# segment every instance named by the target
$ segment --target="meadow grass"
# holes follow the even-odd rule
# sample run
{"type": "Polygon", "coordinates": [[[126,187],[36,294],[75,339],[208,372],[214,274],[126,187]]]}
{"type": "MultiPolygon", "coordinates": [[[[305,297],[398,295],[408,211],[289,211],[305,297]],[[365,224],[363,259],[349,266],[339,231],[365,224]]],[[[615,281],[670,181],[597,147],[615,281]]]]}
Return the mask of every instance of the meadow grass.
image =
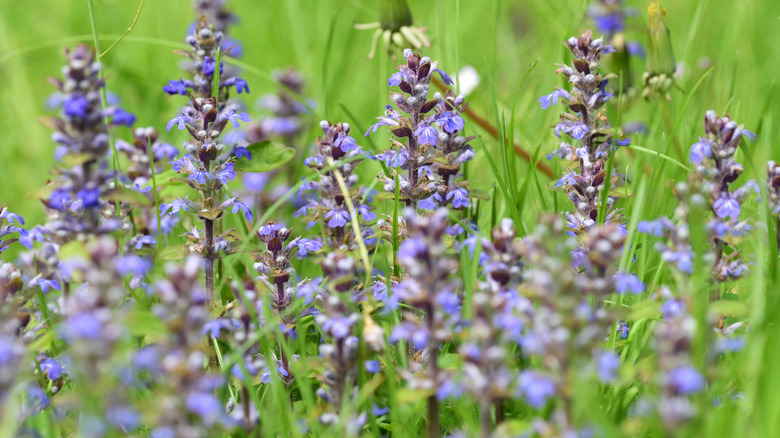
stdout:
{"type": "MultiPolygon", "coordinates": [[[[699,276],[685,281],[662,264],[650,238],[635,231],[638,221],[671,215],[677,203],[670,190],[688,176],[688,156],[679,156],[673,145],[675,138],[686,152],[701,134],[701,118],[707,109],[728,113],[758,135],[759,140],[740,149],[737,159],[747,167],[743,179],[756,179],[763,189],[760,199],[746,203],[742,214],[756,225],[750,238],[742,244],[752,272],[729,290],[741,305],[733,312],[751,323],[747,346],[741,353],[730,357],[712,383],[718,391],[736,387],[744,394],[737,403],[725,399],[717,409],[703,396],[696,400],[704,415],[680,434],[703,436],[774,436],[780,424],[780,341],[777,256],[772,227],[767,228],[765,161],[777,158],[775,121],[780,109],[774,102],[780,55],[778,21],[780,2],[768,0],[667,1],[668,22],[676,55],[685,72],[666,106],[673,125],[666,123],[661,103],[626,94],[610,105],[609,116],[614,125],[636,121],[647,123],[647,133],[632,135],[633,145],[615,156],[615,169],[628,175],[626,189],[632,195],[621,202],[628,220],[627,250],[620,265],[627,268],[635,257],[636,274],[649,286],[645,295],[618,296],[611,304],[633,321],[630,335],[618,350],[628,366],[617,384],[596,395],[587,393],[589,386],[575,387],[577,415],[601,425],[616,424],[603,430],[604,436],[661,435],[661,427],[645,429],[628,420],[619,423],[649,375],[648,357],[643,356],[659,312],[644,304],[657,285],[693,291],[700,305],[697,316],[702,327],[708,324],[708,283],[699,276]]],[[[540,111],[537,98],[563,83],[553,72],[557,63],[570,57],[560,42],[589,28],[586,1],[498,0],[475,1],[429,0],[411,4],[416,21],[427,26],[434,45],[423,52],[452,74],[468,63],[478,70],[483,81],[469,97],[471,109],[492,123],[499,131],[500,142],[467,118],[467,131],[479,136],[475,143],[476,157],[465,169],[473,187],[490,194],[492,200],[473,203],[479,229],[488,230],[505,217],[513,218],[521,235],[532,233],[540,215],[570,208],[563,193],[551,190],[550,179],[513,153],[511,144],[518,143],[540,161],[556,146],[550,126],[555,123],[554,111],[540,111]]],[[[229,7],[241,17],[231,34],[243,43],[245,55],[240,62],[252,91],[248,101],[277,89],[270,72],[293,66],[307,79],[305,95],[314,99],[312,124],[303,136],[308,145],[318,134],[317,120],[349,121],[362,134],[387,101],[387,79],[394,63],[383,54],[367,60],[371,34],[353,29],[353,23],[376,21],[376,4],[367,0],[230,0],[229,7]]],[[[92,41],[87,0],[66,0],[33,6],[24,2],[0,2],[0,101],[5,105],[0,124],[4,142],[0,150],[0,174],[5,177],[0,201],[33,224],[45,220],[44,206],[27,195],[41,187],[51,175],[53,146],[49,131],[37,122],[53,89],[44,80],[59,73],[63,47],[92,41]]],[[[108,90],[120,96],[124,107],[138,115],[138,125],[162,128],[182,103],[163,94],[161,86],[182,74],[171,49],[184,47],[180,41],[192,19],[189,1],[146,1],[134,30],[101,59],[108,90]]],[[[301,435],[296,422],[300,412],[315,413],[317,402],[313,380],[298,379],[292,388],[301,398],[291,407],[284,384],[273,378],[269,390],[253,395],[253,402],[263,407],[263,436],[301,435]]],[[[387,373],[379,394],[388,400],[390,413],[386,420],[392,436],[413,436],[424,430],[425,406],[419,395],[399,387],[390,365],[406,358],[389,351],[383,359],[387,373]]],[[[95,0],[96,32],[102,48],[109,47],[133,20],[138,4],[132,1],[95,0]]],[[[474,405],[461,399],[447,402],[442,429],[451,431],[480,423],[474,405]]],[[[643,42],[648,1],[628,3],[639,8],[640,16],[631,20],[626,33],[643,42]]],[[[460,273],[467,292],[479,279],[476,264],[463,249],[460,273]]],[[[281,202],[255,220],[255,229],[268,220],[288,220],[292,207],[281,202]]],[[[242,244],[242,254],[224,263],[222,281],[240,270],[254,242],[242,244]]],[[[57,433],[49,413],[31,419],[31,426],[46,437],[57,433]]],[[[240,351],[222,355],[219,341],[213,340],[223,370],[240,361],[240,351]]],[[[140,296],[134,316],[140,322],[152,321],[148,302],[140,296]]],[[[379,137],[356,138],[364,148],[376,153],[385,147],[379,137]]],[[[372,161],[360,170],[364,182],[387,170],[372,161]]],[[[396,261],[386,253],[372,260],[373,266],[389,272],[396,261]]],[[[303,337],[294,350],[316,357],[317,345],[303,337]]],[[[380,203],[380,211],[398,217],[398,197],[380,203]]],[[[638,85],[644,62],[633,60],[634,78],[620,78],[638,85]]],[[[310,174],[299,155],[291,172],[298,177],[310,174]]],[[[156,323],[136,327],[138,334],[154,339],[156,323]]],[[[380,387],[379,376],[360,376],[363,387],[380,387]]],[[[305,276],[315,271],[314,262],[304,260],[297,268],[305,276]]],[[[313,375],[318,365],[305,361],[296,372],[313,375]]],[[[3,419],[0,436],[12,436],[14,425],[3,419]]],[[[507,407],[520,418],[529,411],[518,403],[507,407]]],[[[314,425],[310,436],[325,436],[333,431],[314,425]]],[[[370,406],[371,391],[357,395],[362,405],[370,406]]],[[[185,135],[171,131],[167,139],[180,144],[185,135]]],[[[244,222],[227,218],[227,226],[241,227],[244,222]]],[[[297,193],[295,185],[282,201],[297,193]]]]}

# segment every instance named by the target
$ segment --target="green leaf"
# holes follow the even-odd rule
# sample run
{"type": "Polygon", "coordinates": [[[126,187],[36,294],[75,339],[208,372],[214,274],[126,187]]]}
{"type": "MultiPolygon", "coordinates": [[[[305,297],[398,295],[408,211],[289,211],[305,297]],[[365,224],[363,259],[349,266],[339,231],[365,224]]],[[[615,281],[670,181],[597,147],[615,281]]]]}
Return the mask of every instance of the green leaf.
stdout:
{"type": "Polygon", "coordinates": [[[85,153],[83,154],[68,154],[62,157],[62,162],[68,167],[75,167],[81,165],[95,159],[94,155],[85,153]]]}
{"type": "Polygon", "coordinates": [[[236,167],[245,172],[265,172],[273,170],[280,167],[290,161],[295,156],[295,150],[279,143],[272,143],[267,141],[253,144],[247,147],[252,155],[252,159],[248,161],[242,159],[236,163],[236,167]]]}
{"type": "Polygon", "coordinates": [[[153,202],[144,194],[133,189],[122,186],[119,186],[106,192],[103,197],[108,200],[114,202],[120,202],[133,205],[145,207],[149,207],[153,206],[153,202]]]}

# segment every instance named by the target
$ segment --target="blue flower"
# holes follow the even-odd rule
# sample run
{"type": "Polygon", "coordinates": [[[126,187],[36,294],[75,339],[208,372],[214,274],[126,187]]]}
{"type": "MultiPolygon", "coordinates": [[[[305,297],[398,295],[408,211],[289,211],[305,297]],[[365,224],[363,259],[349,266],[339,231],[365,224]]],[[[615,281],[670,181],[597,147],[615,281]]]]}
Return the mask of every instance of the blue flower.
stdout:
{"type": "Polygon", "coordinates": [[[610,34],[621,32],[625,27],[625,22],[622,15],[618,13],[611,13],[606,15],[593,17],[597,27],[601,33],[610,34]]]}
{"type": "Polygon", "coordinates": [[[244,79],[236,77],[235,80],[235,87],[238,94],[242,94],[242,91],[247,93],[248,95],[250,91],[248,85],[248,84],[244,79]]]}
{"type": "Polygon", "coordinates": [[[693,366],[682,366],[669,371],[666,377],[666,386],[675,393],[682,395],[689,395],[701,391],[704,387],[706,382],[700,373],[693,366]]]}
{"type": "Polygon", "coordinates": [[[346,153],[353,150],[358,147],[356,140],[350,136],[343,132],[339,132],[338,136],[334,142],[335,146],[340,148],[342,152],[346,153]]]}
{"type": "Polygon", "coordinates": [[[188,411],[198,416],[206,424],[213,424],[218,419],[222,412],[222,406],[220,403],[212,394],[203,392],[193,392],[186,398],[186,407],[188,411]]]}
{"type": "Polygon", "coordinates": [[[175,158],[179,153],[177,148],[171,144],[167,143],[162,143],[154,145],[153,150],[154,157],[156,160],[160,160],[164,158],[171,159],[175,158]]]}
{"type": "Polygon", "coordinates": [[[554,382],[548,378],[532,371],[524,371],[520,374],[519,383],[519,388],[522,395],[530,406],[536,409],[540,409],[544,407],[548,400],[554,396],[556,391],[554,382]]]}
{"type": "Polygon", "coordinates": [[[136,120],[136,116],[132,113],[128,112],[121,108],[117,108],[111,113],[112,119],[112,124],[117,125],[124,125],[130,127],[134,124],[136,120]]]}
{"type": "Polygon", "coordinates": [[[87,116],[87,112],[89,108],[89,104],[86,98],[79,94],[72,94],[65,99],[63,103],[63,110],[65,115],[71,117],[84,118],[87,116]]]}
{"type": "Polygon", "coordinates": [[[619,273],[614,276],[615,282],[616,291],[621,294],[626,294],[624,293],[630,292],[634,294],[638,294],[644,292],[645,288],[645,284],[635,275],[627,273],[619,273]]]}
{"type": "Polygon", "coordinates": [[[414,133],[417,138],[419,145],[427,145],[436,146],[438,139],[438,131],[432,126],[428,125],[424,123],[420,123],[414,133]]]}
{"type": "Polygon", "coordinates": [[[690,150],[689,157],[691,163],[697,164],[701,164],[705,156],[708,158],[712,158],[712,153],[711,149],[712,145],[712,141],[706,138],[700,137],[698,142],[693,145],[690,150]]]}
{"type": "Polygon", "coordinates": [[[166,85],[162,88],[164,92],[170,95],[178,94],[179,95],[187,95],[187,87],[190,86],[189,81],[179,80],[170,80],[168,85],[166,85]]]}
{"type": "Polygon", "coordinates": [[[587,125],[580,123],[571,127],[571,131],[569,134],[574,138],[578,140],[582,140],[589,131],[589,129],[587,125]]]}
{"type": "Polygon", "coordinates": [[[186,195],[185,198],[181,198],[175,199],[170,203],[166,204],[167,203],[160,204],[161,215],[165,215],[170,209],[172,215],[179,214],[180,210],[189,211],[188,200],[186,195]]]}
{"type": "Polygon", "coordinates": [[[629,324],[622,320],[621,319],[618,323],[617,330],[616,330],[620,335],[622,339],[626,339],[629,333],[630,329],[630,328],[629,324]]]}
{"type": "Polygon", "coordinates": [[[63,374],[63,370],[62,366],[59,362],[54,359],[44,355],[39,358],[39,364],[44,374],[51,380],[57,380],[61,378],[63,374]]]}
{"type": "Polygon", "coordinates": [[[209,180],[213,179],[212,175],[208,172],[202,169],[198,169],[187,177],[191,181],[196,181],[201,184],[205,184],[207,177],[209,180]]]}
{"type": "Polygon", "coordinates": [[[388,407],[380,408],[377,404],[373,404],[372,407],[372,414],[375,416],[379,417],[389,413],[390,409],[388,407]]]}
{"type": "Polygon", "coordinates": [[[293,247],[297,247],[298,251],[296,255],[299,259],[304,257],[310,252],[314,252],[318,251],[323,247],[323,243],[318,240],[306,238],[297,238],[288,246],[293,247]]]}
{"type": "Polygon", "coordinates": [[[384,282],[380,281],[375,281],[372,287],[373,296],[376,301],[384,302],[387,298],[387,286],[384,282]]]}
{"type": "Polygon", "coordinates": [[[147,274],[152,269],[152,262],[146,258],[131,254],[119,258],[116,263],[117,272],[122,276],[132,273],[135,277],[141,277],[147,274]]]}
{"type": "Polygon", "coordinates": [[[216,172],[215,177],[218,180],[224,185],[226,185],[235,178],[234,163],[232,162],[227,162],[222,165],[220,169],[216,172]]]}
{"type": "Polygon", "coordinates": [[[264,190],[269,180],[269,176],[265,173],[245,173],[243,176],[243,180],[244,186],[247,190],[260,193],[264,190]]]}
{"type": "Polygon", "coordinates": [[[668,262],[676,262],[678,269],[683,272],[690,274],[693,272],[693,268],[692,253],[689,251],[683,251],[675,252],[669,251],[662,254],[662,259],[668,262]]]}
{"type": "Polygon", "coordinates": [[[77,194],[77,198],[84,202],[83,203],[84,208],[95,208],[99,206],[100,194],[100,189],[96,188],[85,188],[80,190],[77,194]]]}
{"type": "Polygon", "coordinates": [[[179,114],[168,122],[166,125],[166,131],[170,131],[174,124],[176,124],[179,130],[184,130],[187,124],[192,122],[192,118],[188,116],[183,114],[179,114]]]}
{"type": "Polygon", "coordinates": [[[235,214],[241,211],[244,215],[247,220],[252,221],[254,216],[250,208],[244,203],[240,201],[233,201],[232,213],[235,214]]]}
{"type": "Polygon", "coordinates": [[[251,153],[246,147],[242,146],[236,146],[233,150],[233,154],[236,158],[240,159],[241,158],[247,158],[245,159],[250,160],[252,159],[252,155],[251,153]]]}
{"type": "Polygon", "coordinates": [[[61,290],[61,288],[58,281],[56,280],[47,279],[43,278],[39,278],[36,283],[41,289],[41,290],[45,295],[48,291],[52,289],[57,290],[61,290]]]}
{"type": "Polygon", "coordinates": [[[649,234],[653,236],[659,237],[663,235],[664,230],[666,227],[664,221],[660,220],[648,221],[640,221],[637,227],[637,230],[642,233],[649,234]]]}
{"type": "Polygon", "coordinates": [[[727,217],[734,219],[738,219],[741,209],[740,203],[735,199],[731,197],[726,193],[724,193],[713,203],[713,207],[718,217],[725,219],[727,217]]]}
{"type": "Polygon", "coordinates": [[[376,214],[371,211],[369,206],[364,204],[358,204],[357,208],[356,208],[359,213],[360,213],[361,217],[364,221],[370,222],[376,218],[376,214]]]}
{"type": "Polygon", "coordinates": [[[464,128],[465,123],[462,117],[458,114],[452,111],[446,111],[437,116],[436,120],[445,132],[454,133],[460,131],[464,128]]]}
{"type": "MultiPolygon", "coordinates": [[[[216,60],[208,56],[205,56],[204,61],[202,67],[202,71],[204,75],[208,77],[212,77],[214,73],[216,65],[216,60]]],[[[222,75],[224,68],[223,62],[220,62],[219,70],[220,68],[219,74],[222,75]]]]}
{"type": "Polygon", "coordinates": [[[252,120],[250,115],[246,112],[242,112],[237,114],[232,110],[223,115],[227,120],[231,122],[234,128],[239,128],[239,121],[248,122],[252,120]]]}
{"type": "Polygon", "coordinates": [[[462,208],[468,207],[469,203],[469,192],[464,188],[460,187],[453,190],[448,193],[445,198],[447,201],[452,200],[452,204],[453,208],[462,208]]]}
{"type": "Polygon", "coordinates": [[[558,90],[556,90],[551,93],[543,96],[538,99],[538,102],[541,103],[541,109],[548,109],[552,104],[553,106],[557,105],[560,97],[565,96],[558,90]]]}
{"type": "Polygon", "coordinates": [[[386,105],[386,108],[384,117],[377,117],[380,121],[369,127],[364,136],[368,136],[369,132],[376,132],[379,127],[384,126],[399,126],[400,115],[393,109],[391,105],[386,105]]]}
{"type": "Polygon", "coordinates": [[[325,213],[325,219],[330,219],[327,224],[329,228],[334,228],[341,227],[345,226],[351,218],[348,212],[344,210],[341,206],[339,206],[325,213]]]}
{"type": "Polygon", "coordinates": [[[261,227],[257,232],[262,236],[268,236],[273,235],[277,231],[278,231],[285,227],[282,224],[269,222],[261,227]]]}
{"type": "Polygon", "coordinates": [[[450,85],[454,84],[454,82],[447,74],[447,73],[442,70],[437,68],[433,68],[432,71],[435,72],[439,73],[439,74],[443,81],[446,85],[450,85]]]}
{"type": "Polygon", "coordinates": [[[232,331],[233,326],[227,319],[221,318],[217,318],[207,322],[202,326],[201,331],[201,335],[209,334],[212,338],[218,338],[223,330],[228,332],[232,331]]]}
{"type": "Polygon", "coordinates": [[[70,340],[77,339],[98,340],[103,332],[103,324],[93,313],[82,313],[73,316],[67,319],[63,327],[63,331],[66,339],[70,340]]]}
{"type": "Polygon", "coordinates": [[[668,300],[662,305],[661,310],[664,319],[670,319],[679,315],[685,311],[685,305],[682,301],[673,298],[668,300]]]}
{"type": "Polygon", "coordinates": [[[600,353],[597,360],[598,366],[598,371],[599,379],[604,383],[610,383],[615,379],[615,375],[620,366],[620,359],[613,351],[600,353]]]}
{"type": "Polygon", "coordinates": [[[409,154],[405,147],[397,151],[392,149],[388,149],[387,151],[377,154],[376,158],[385,162],[388,167],[394,168],[403,166],[409,158],[409,154]]]}
{"type": "Polygon", "coordinates": [[[402,81],[408,81],[409,78],[407,74],[404,73],[399,71],[395,73],[389,78],[388,82],[388,86],[391,87],[400,85],[402,81]]]}
{"type": "Polygon", "coordinates": [[[442,198],[439,193],[435,193],[435,194],[425,199],[420,200],[418,203],[418,207],[419,209],[431,211],[437,208],[436,201],[441,202],[442,198]]]}
{"type": "Polygon", "coordinates": [[[564,184],[572,186],[576,185],[576,181],[574,172],[570,172],[572,173],[567,173],[562,176],[554,185],[553,188],[557,188],[563,186],[564,184]]]}
{"type": "Polygon", "coordinates": [[[48,231],[44,228],[37,225],[29,230],[26,235],[22,235],[19,239],[19,243],[20,243],[28,249],[31,249],[35,241],[39,242],[43,242],[45,234],[48,234],[48,231]]]}

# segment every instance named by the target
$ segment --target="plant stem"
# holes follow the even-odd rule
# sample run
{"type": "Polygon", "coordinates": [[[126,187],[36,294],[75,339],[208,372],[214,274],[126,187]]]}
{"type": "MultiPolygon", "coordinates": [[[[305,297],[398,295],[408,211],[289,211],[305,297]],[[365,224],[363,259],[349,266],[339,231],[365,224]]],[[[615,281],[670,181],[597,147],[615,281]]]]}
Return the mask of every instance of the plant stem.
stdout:
{"type": "Polygon", "coordinates": [[[209,301],[213,300],[215,292],[214,287],[214,221],[210,219],[204,219],[205,231],[205,241],[204,256],[206,290],[209,301]]]}
{"type": "MultiPolygon", "coordinates": [[[[427,318],[427,327],[429,335],[431,338],[428,348],[429,376],[435,388],[438,384],[438,346],[434,338],[435,328],[434,306],[433,303],[428,303],[423,309],[427,318]]],[[[437,438],[440,436],[439,425],[439,411],[438,400],[435,393],[427,399],[428,417],[427,434],[428,438],[437,438]]]]}

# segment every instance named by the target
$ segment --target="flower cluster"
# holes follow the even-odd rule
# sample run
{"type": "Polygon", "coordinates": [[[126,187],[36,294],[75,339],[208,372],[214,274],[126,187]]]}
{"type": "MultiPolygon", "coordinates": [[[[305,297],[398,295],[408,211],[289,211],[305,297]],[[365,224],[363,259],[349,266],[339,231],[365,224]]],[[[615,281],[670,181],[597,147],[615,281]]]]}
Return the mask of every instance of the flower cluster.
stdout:
{"type": "Polygon", "coordinates": [[[108,125],[132,125],[136,118],[119,107],[102,108],[101,91],[105,84],[100,77],[101,64],[95,59],[95,54],[84,44],[71,51],[66,51],[67,63],[63,70],[64,79],[51,79],[61,94],[61,116],[49,120],[55,131],[51,137],[58,145],[55,156],[65,165],[59,169],[59,177],[49,186],[50,192],[43,201],[49,211],[48,229],[51,233],[51,238],[62,243],[71,240],[79,233],[97,234],[112,230],[119,226],[118,221],[114,220],[101,223],[101,212],[111,213],[106,197],[116,175],[109,167],[107,157],[109,149],[108,125]]]}
{"type": "MultiPolygon", "coordinates": [[[[350,223],[352,219],[345,196],[338,179],[343,179],[352,205],[362,221],[369,223],[377,217],[365,199],[368,194],[361,191],[358,186],[358,176],[355,171],[364,154],[354,138],[350,136],[350,126],[346,123],[333,124],[323,120],[320,125],[325,135],[317,139],[315,154],[305,160],[306,165],[319,171],[318,181],[304,181],[298,194],[311,190],[319,194],[319,200],[310,199],[293,216],[304,216],[304,220],[311,222],[322,219],[326,225],[325,229],[328,237],[328,246],[332,248],[350,248],[356,243],[350,223]],[[341,176],[336,176],[334,172],[339,172],[341,176]]],[[[371,235],[371,230],[366,227],[365,232],[371,235]]]]}
{"type": "Polygon", "coordinates": [[[694,167],[689,183],[678,183],[676,193],[681,202],[675,214],[680,220],[678,225],[666,218],[640,222],[638,230],[656,236],[663,236],[671,243],[658,242],[664,261],[675,263],[680,271],[690,274],[693,270],[693,252],[690,244],[688,221],[692,208],[704,208],[714,213],[707,223],[707,229],[712,240],[712,280],[717,281],[740,278],[746,274],[748,268],[735,246],[750,232],[750,224],[739,219],[743,204],[752,191],[758,191],[758,185],[752,179],[737,189],[731,188],[745,168],[733,158],[744,135],[754,141],[755,135],[726,116],[718,119],[714,111],[708,111],[704,118],[705,134],[690,148],[690,160],[694,167]]]}
{"type": "MultiPolygon", "coordinates": [[[[316,239],[297,237],[289,241],[291,230],[278,223],[269,222],[261,227],[256,233],[259,240],[265,244],[265,251],[253,254],[257,261],[254,266],[261,275],[260,279],[266,284],[271,292],[270,306],[279,322],[281,332],[286,336],[293,330],[297,319],[301,314],[293,305],[295,298],[303,295],[299,284],[295,281],[294,272],[290,262],[293,255],[301,258],[322,248],[322,242],[316,239]]],[[[283,381],[287,386],[291,385],[294,379],[289,366],[288,358],[280,348],[280,362],[279,371],[283,381]]]]}
{"type": "MultiPolygon", "coordinates": [[[[391,100],[401,112],[396,111],[392,105],[387,105],[385,115],[365,133],[376,132],[380,126],[388,126],[392,134],[402,141],[391,139],[393,147],[377,155],[388,167],[406,171],[406,175],[397,175],[400,197],[407,205],[431,210],[450,203],[454,209],[469,206],[469,192],[466,183],[456,183],[453,178],[458,175],[461,165],[474,157],[474,151],[468,143],[474,137],[463,137],[461,133],[465,123],[460,114],[466,107],[464,96],[456,96],[449,90],[445,96],[437,93],[428,101],[430,83],[435,72],[440,75],[445,84],[450,85],[452,81],[445,72],[437,68],[437,63],[408,49],[403,52],[407,62],[398,66],[399,71],[390,76],[388,83],[390,87],[398,86],[402,93],[391,92],[391,100]]],[[[395,192],[395,180],[385,177],[385,190],[391,193],[395,192]]]]}
{"type": "Polygon", "coordinates": [[[218,98],[221,103],[227,101],[231,87],[235,87],[235,91],[239,94],[243,92],[249,93],[249,88],[245,79],[227,74],[222,61],[217,68],[216,63],[217,52],[224,44],[223,40],[224,36],[222,31],[215,29],[214,24],[207,21],[205,17],[201,17],[194,28],[192,33],[185,39],[192,48],[191,52],[184,52],[190,61],[189,68],[192,79],[170,80],[168,85],[163,86],[163,91],[170,95],[192,95],[196,97],[207,97],[214,96],[213,85],[215,71],[219,75],[218,92],[218,98]]]}
{"type": "MultiPolygon", "coordinates": [[[[316,296],[319,311],[314,317],[324,338],[319,347],[320,356],[324,359],[325,369],[320,377],[323,385],[317,392],[318,396],[329,404],[329,410],[318,417],[323,424],[339,424],[344,411],[352,413],[342,427],[358,432],[366,421],[366,413],[357,414],[357,379],[359,370],[358,351],[360,340],[357,329],[362,319],[357,306],[363,298],[358,282],[359,275],[355,260],[344,253],[331,251],[322,261],[323,272],[329,280],[316,296]]],[[[372,368],[367,364],[366,369],[372,368]]]]}
{"type": "Polygon", "coordinates": [[[398,298],[411,308],[403,313],[404,321],[393,329],[390,340],[395,343],[402,339],[422,354],[411,360],[411,370],[403,372],[412,388],[434,391],[428,399],[429,417],[429,426],[438,429],[438,400],[447,397],[453,386],[447,382],[451,378],[443,373],[438,362],[439,350],[443,343],[451,339],[460,314],[461,301],[457,293],[458,283],[451,275],[458,268],[458,261],[447,253],[448,249],[444,242],[445,235],[449,230],[447,209],[441,208],[428,216],[419,216],[413,208],[407,208],[404,213],[408,237],[398,249],[398,258],[406,274],[397,289],[398,298]]]}
{"type": "Polygon", "coordinates": [[[203,335],[213,333],[209,324],[210,317],[206,307],[209,297],[198,281],[201,263],[198,257],[190,256],[182,265],[170,264],[165,267],[165,278],[155,283],[153,289],[161,303],[153,309],[166,324],[166,335],[159,344],[151,344],[137,352],[135,362],[146,372],[154,376],[165,375],[165,379],[155,378],[152,389],[156,394],[156,417],[153,422],[152,436],[190,436],[197,437],[212,436],[217,429],[234,427],[235,423],[225,412],[225,408],[215,394],[215,390],[223,386],[224,377],[204,369],[204,363],[209,359],[204,348],[203,335]]]}
{"type": "Polygon", "coordinates": [[[464,362],[456,379],[468,395],[476,401],[480,407],[482,436],[490,436],[491,428],[490,407],[495,405],[497,426],[502,422],[504,415],[504,403],[517,397],[516,383],[519,377],[516,353],[519,340],[533,306],[530,301],[517,292],[522,279],[521,240],[515,237],[514,225],[510,219],[505,219],[492,231],[492,240],[483,238],[483,249],[488,256],[483,262],[483,271],[486,279],[472,298],[473,315],[460,335],[462,342],[457,350],[464,362]]]}
{"type": "Polygon", "coordinates": [[[569,390],[577,379],[588,377],[580,370],[591,370],[590,374],[605,382],[613,381],[620,362],[614,352],[603,349],[604,336],[613,320],[603,303],[606,297],[617,290],[620,278],[609,274],[610,269],[621,256],[624,236],[615,224],[593,227],[579,239],[566,235],[564,223],[559,216],[542,221],[535,234],[523,240],[521,251],[527,264],[521,289],[529,299],[540,304],[531,308],[528,326],[520,336],[520,346],[524,355],[538,360],[541,369],[526,369],[519,376],[518,391],[529,406],[540,411],[555,398],[553,414],[550,419],[551,426],[558,428],[560,434],[576,431],[579,426],[571,408],[569,390]]]}
{"type": "Polygon", "coordinates": [[[621,223],[620,213],[614,206],[614,196],[603,194],[607,183],[614,189],[623,183],[624,177],[615,173],[607,174],[610,160],[617,147],[629,145],[630,139],[616,139],[607,124],[604,105],[613,97],[606,88],[613,74],[603,75],[598,72],[602,55],[615,51],[600,38],[594,40],[590,31],[577,38],[571,38],[565,43],[574,56],[572,67],[564,64],[556,71],[563,74],[572,86],[572,91],[559,88],[538,100],[543,110],[562,101],[570,111],[561,113],[559,123],[555,125],[554,132],[559,139],[564,133],[566,137],[548,158],[555,156],[576,163],[577,169],[569,171],[555,183],[554,188],[562,187],[574,205],[574,212],[567,213],[568,227],[576,233],[585,232],[596,224],[602,203],[607,202],[605,219],[607,223],[621,223]],[[580,146],[569,142],[573,140],[580,142],[580,146]]]}

